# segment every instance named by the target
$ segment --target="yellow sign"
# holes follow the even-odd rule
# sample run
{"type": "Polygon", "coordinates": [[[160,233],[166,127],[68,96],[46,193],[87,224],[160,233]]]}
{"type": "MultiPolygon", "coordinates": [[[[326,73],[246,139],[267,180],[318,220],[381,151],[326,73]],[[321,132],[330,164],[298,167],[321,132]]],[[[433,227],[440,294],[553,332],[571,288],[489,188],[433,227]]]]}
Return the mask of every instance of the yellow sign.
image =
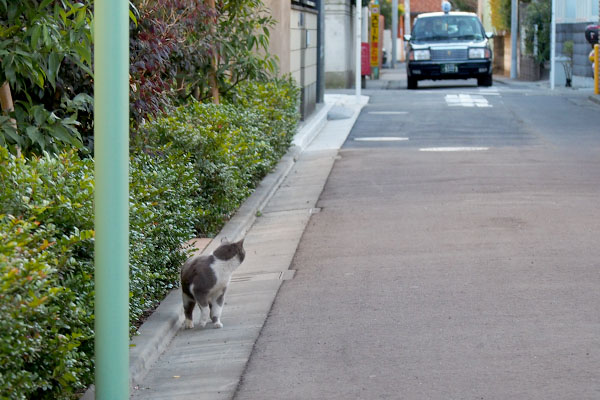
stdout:
{"type": "Polygon", "coordinates": [[[379,14],[371,14],[371,66],[378,67],[379,65],[379,43],[378,45],[379,39],[379,14]]]}

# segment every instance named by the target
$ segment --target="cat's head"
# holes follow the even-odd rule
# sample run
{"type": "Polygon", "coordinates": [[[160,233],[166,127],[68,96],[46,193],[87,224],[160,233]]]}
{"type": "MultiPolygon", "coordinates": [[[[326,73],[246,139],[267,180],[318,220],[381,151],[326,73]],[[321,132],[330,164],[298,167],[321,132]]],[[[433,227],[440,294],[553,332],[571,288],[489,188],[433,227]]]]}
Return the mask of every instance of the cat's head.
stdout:
{"type": "Polygon", "coordinates": [[[237,256],[240,263],[244,261],[245,257],[245,250],[243,247],[244,238],[236,242],[229,242],[227,238],[223,238],[220,245],[213,253],[214,256],[221,260],[229,260],[237,256]]]}

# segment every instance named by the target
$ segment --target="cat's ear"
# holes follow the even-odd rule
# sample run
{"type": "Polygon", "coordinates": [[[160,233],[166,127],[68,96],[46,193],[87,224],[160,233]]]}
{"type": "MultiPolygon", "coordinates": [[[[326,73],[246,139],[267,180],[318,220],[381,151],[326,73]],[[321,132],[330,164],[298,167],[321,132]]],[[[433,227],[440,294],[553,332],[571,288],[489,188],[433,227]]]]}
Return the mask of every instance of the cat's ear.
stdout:
{"type": "Polygon", "coordinates": [[[243,245],[245,238],[242,238],[241,240],[236,243],[239,245],[239,247],[243,247],[243,245]]]}

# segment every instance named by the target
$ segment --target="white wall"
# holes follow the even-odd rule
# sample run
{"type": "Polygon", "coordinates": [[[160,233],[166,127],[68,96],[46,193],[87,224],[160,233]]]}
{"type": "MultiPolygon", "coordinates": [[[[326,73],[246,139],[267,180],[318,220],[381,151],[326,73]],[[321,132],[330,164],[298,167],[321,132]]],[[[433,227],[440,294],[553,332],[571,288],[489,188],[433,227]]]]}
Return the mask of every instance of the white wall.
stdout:
{"type": "Polygon", "coordinates": [[[353,86],[354,78],[354,50],[353,41],[354,37],[353,30],[353,8],[350,0],[325,0],[325,79],[327,87],[342,87],[349,88],[353,86]]]}
{"type": "Polygon", "coordinates": [[[556,0],[556,19],[557,23],[566,23],[589,22],[598,22],[598,14],[599,0],[556,0]]]}

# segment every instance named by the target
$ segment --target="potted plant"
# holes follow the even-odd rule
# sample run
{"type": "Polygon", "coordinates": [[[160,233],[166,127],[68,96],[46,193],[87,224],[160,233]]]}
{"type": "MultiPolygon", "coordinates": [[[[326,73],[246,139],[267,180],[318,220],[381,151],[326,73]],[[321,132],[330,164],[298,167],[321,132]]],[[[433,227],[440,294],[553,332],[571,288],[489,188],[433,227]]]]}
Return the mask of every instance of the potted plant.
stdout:
{"type": "Polygon", "coordinates": [[[567,60],[561,61],[564,69],[566,81],[566,87],[572,87],[573,63],[574,42],[569,40],[563,43],[563,54],[567,60]]]}

